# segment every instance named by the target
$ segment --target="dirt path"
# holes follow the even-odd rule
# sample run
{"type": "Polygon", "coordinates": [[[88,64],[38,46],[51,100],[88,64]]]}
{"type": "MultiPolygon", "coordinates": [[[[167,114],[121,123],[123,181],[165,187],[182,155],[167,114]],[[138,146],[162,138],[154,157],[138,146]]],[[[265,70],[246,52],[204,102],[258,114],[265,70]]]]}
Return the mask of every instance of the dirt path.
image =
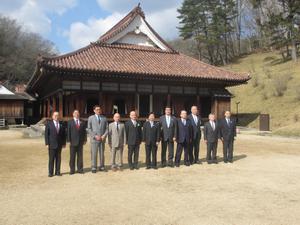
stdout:
{"type": "MultiPolygon", "coordinates": [[[[10,224],[102,224],[221,224],[228,225],[247,224],[251,225],[282,224],[295,225],[300,223],[300,140],[295,139],[264,137],[249,135],[240,135],[236,143],[235,157],[236,161],[232,164],[207,165],[206,163],[189,167],[182,166],[178,168],[166,168],[155,171],[141,168],[136,172],[126,169],[122,172],[111,172],[93,174],[89,172],[90,160],[89,145],[85,146],[84,154],[84,164],[87,172],[83,175],[77,174],[70,177],[68,165],[69,152],[65,150],[62,156],[63,160],[62,167],[63,177],[47,178],[47,152],[41,139],[23,139],[21,133],[17,131],[0,131],[0,210],[1,214],[0,225],[10,224]]],[[[140,160],[144,162],[145,158],[144,149],[142,147],[140,160]]],[[[204,146],[201,142],[201,158],[204,158],[204,146]]],[[[109,154],[106,150],[106,162],[109,162],[109,154]]],[[[221,145],[217,154],[221,157],[221,145]]]]}

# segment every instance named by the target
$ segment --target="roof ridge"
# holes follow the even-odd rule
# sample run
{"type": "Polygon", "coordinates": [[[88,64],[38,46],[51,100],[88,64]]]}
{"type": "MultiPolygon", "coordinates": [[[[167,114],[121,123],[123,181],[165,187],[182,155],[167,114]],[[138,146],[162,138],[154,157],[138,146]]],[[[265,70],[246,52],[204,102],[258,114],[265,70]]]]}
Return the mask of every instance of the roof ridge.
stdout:
{"type": "Polygon", "coordinates": [[[93,45],[97,45],[102,47],[115,48],[125,49],[132,50],[144,51],[155,52],[163,53],[168,54],[179,54],[179,52],[174,50],[164,50],[150,46],[138,45],[132,44],[120,43],[116,43],[112,44],[101,42],[94,42],[90,44],[93,45]]]}

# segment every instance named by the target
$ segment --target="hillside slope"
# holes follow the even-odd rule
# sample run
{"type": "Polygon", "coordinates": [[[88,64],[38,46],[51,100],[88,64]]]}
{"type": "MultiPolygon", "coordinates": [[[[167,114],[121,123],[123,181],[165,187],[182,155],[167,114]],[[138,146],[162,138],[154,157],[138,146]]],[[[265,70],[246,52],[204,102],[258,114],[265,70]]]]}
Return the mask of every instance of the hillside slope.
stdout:
{"type": "MultiPolygon", "coordinates": [[[[244,113],[266,113],[271,115],[271,130],[276,134],[292,136],[300,136],[300,62],[296,63],[291,61],[283,62],[280,55],[275,52],[270,53],[257,53],[246,56],[240,59],[236,62],[225,67],[233,71],[248,72],[251,74],[252,78],[249,84],[230,88],[229,89],[235,96],[232,100],[232,109],[235,113],[236,107],[236,102],[240,102],[239,107],[239,112],[244,113]]],[[[249,124],[250,127],[258,127],[258,118],[249,124]]]]}

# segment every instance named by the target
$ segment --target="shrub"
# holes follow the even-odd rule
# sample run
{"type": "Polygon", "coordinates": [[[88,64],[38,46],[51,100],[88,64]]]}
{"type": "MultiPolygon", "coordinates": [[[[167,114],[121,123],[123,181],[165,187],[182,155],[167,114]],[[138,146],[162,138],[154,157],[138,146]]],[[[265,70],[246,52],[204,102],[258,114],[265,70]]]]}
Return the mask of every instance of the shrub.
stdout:
{"type": "Polygon", "coordinates": [[[298,114],[294,114],[294,122],[298,122],[299,120],[299,115],[298,114]]]}
{"type": "Polygon", "coordinates": [[[258,75],[253,75],[252,80],[251,78],[251,83],[253,87],[257,87],[259,84],[259,80],[257,76],[258,75]]]}
{"type": "Polygon", "coordinates": [[[268,69],[264,69],[264,72],[267,78],[270,79],[272,78],[272,71],[268,69]]]}
{"type": "Polygon", "coordinates": [[[300,86],[297,86],[295,89],[295,97],[296,101],[300,101],[300,86]]]}
{"type": "Polygon", "coordinates": [[[268,96],[266,92],[263,92],[261,96],[263,100],[267,100],[268,98],[268,96]]]}
{"type": "Polygon", "coordinates": [[[285,91],[287,90],[288,81],[290,80],[290,77],[288,76],[281,75],[279,76],[274,77],[272,81],[274,90],[274,96],[283,96],[285,91]]]}

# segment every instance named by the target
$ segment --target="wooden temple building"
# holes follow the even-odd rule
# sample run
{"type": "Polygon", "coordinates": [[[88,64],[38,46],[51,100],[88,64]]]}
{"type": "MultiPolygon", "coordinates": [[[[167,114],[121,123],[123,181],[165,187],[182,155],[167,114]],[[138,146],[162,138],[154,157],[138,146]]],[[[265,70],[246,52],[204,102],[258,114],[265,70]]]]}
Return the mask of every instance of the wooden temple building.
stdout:
{"type": "Polygon", "coordinates": [[[40,118],[49,117],[54,110],[59,111],[63,117],[71,117],[73,109],[79,109],[83,118],[93,114],[93,107],[96,103],[102,106],[103,114],[111,118],[114,112],[118,112],[125,117],[132,110],[136,110],[140,117],[144,117],[151,111],[155,112],[157,116],[163,114],[165,105],[172,106],[173,114],[178,115],[182,109],[190,110],[191,105],[198,105],[203,118],[207,117],[209,113],[213,112],[220,116],[224,110],[230,109],[231,94],[227,91],[225,87],[244,84],[250,79],[249,75],[232,72],[207,64],[176,51],[163,40],[148,23],[141,8],[137,6],[119,22],[97,40],[85,47],[70,53],[54,57],[39,57],[35,71],[27,86],[27,92],[38,97],[40,118]]]}

